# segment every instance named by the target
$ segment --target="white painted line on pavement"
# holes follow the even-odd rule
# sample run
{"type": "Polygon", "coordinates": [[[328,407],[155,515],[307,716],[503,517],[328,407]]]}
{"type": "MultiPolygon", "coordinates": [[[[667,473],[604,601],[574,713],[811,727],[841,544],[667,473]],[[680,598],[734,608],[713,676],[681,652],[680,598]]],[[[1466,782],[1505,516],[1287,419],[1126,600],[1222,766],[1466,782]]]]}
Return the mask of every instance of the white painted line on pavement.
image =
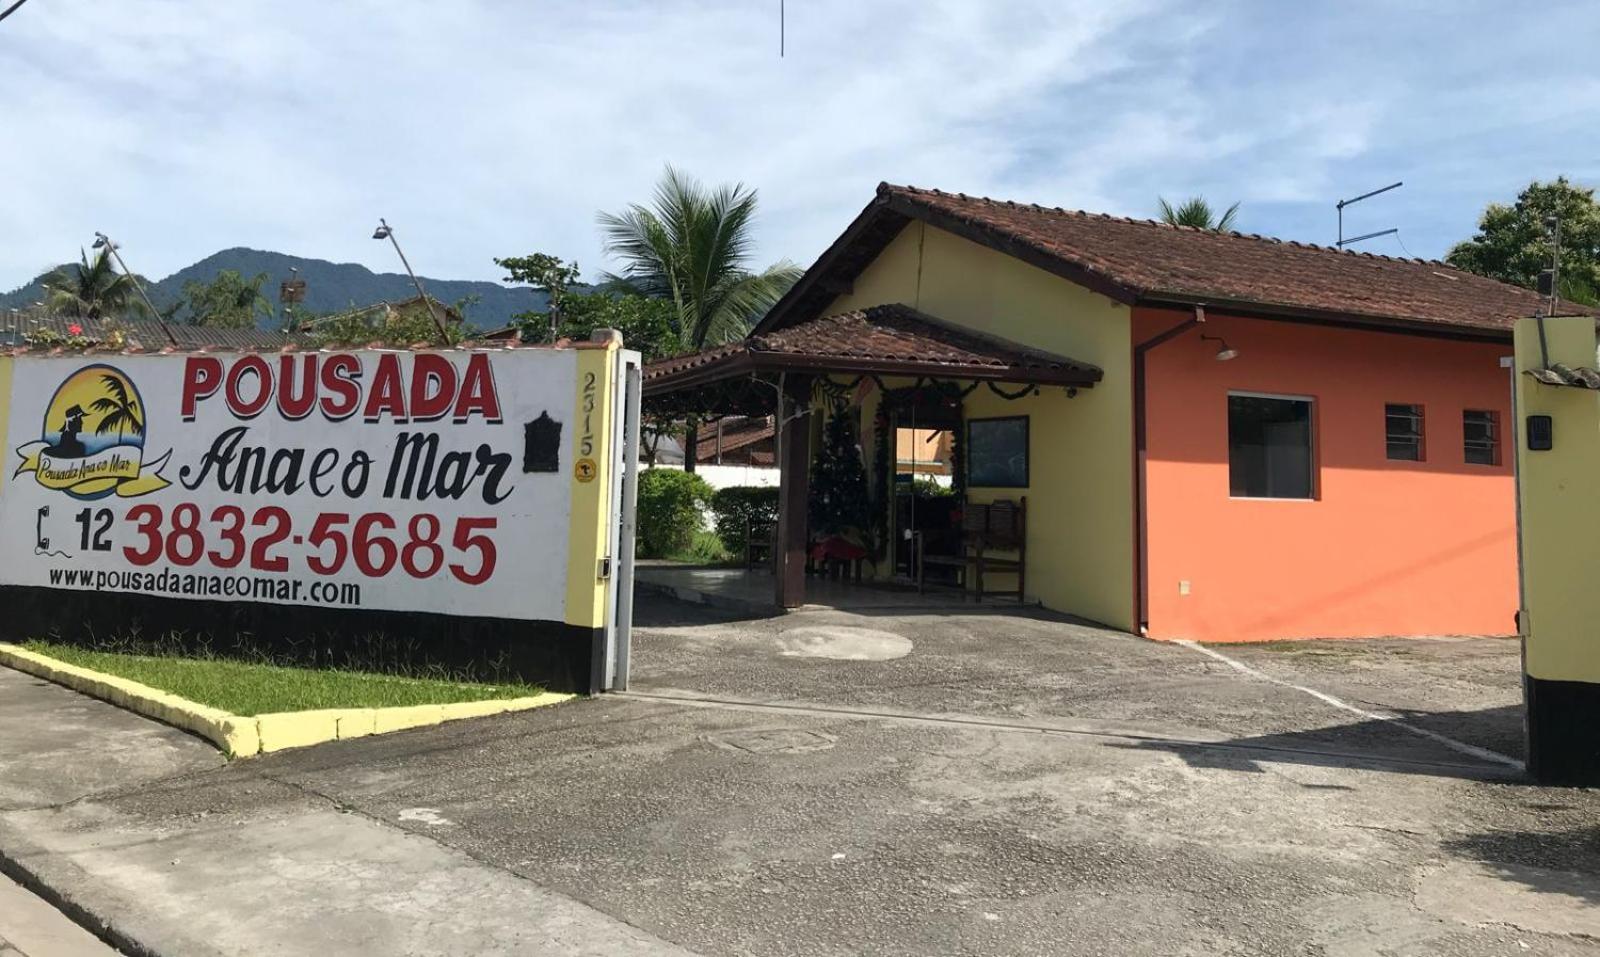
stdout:
{"type": "Polygon", "coordinates": [[[1524,767],[1523,762],[1503,754],[1456,740],[1445,735],[1407,723],[1397,716],[1370,711],[1352,705],[1324,692],[1273,677],[1229,656],[1190,640],[1179,639],[1175,643],[1220,661],[1246,675],[1309,695],[1334,707],[1369,720],[1383,721],[1443,745],[1453,750],[1479,759],[1520,769],[1524,767]]]}
{"type": "MultiPolygon", "coordinates": [[[[1301,748],[1200,737],[1183,737],[1151,732],[1009,722],[974,716],[931,715],[903,712],[853,708],[812,703],[759,701],[712,697],[674,690],[641,691],[637,688],[611,694],[612,698],[649,700],[677,706],[857,720],[878,720],[917,725],[956,727],[987,731],[1132,742],[1138,744],[1193,749],[1211,749],[1318,757],[1350,762],[1353,767],[1365,763],[1457,770],[1497,778],[1505,773],[1478,763],[1466,763],[1379,755],[1368,752],[1343,752],[1319,748],[1301,748]]],[[[1523,767],[1516,765],[1519,775],[1523,767]]]]}

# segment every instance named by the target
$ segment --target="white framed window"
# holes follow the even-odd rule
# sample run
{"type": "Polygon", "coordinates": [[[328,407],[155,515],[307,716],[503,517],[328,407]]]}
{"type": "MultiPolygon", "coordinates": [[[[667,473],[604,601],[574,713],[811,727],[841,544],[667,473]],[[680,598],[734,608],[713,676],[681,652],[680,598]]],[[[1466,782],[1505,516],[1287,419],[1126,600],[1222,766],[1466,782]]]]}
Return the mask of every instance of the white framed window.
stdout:
{"type": "Polygon", "coordinates": [[[1228,395],[1228,426],[1230,495],[1236,498],[1312,500],[1316,497],[1316,470],[1313,443],[1314,400],[1310,397],[1230,391],[1228,395]]]}

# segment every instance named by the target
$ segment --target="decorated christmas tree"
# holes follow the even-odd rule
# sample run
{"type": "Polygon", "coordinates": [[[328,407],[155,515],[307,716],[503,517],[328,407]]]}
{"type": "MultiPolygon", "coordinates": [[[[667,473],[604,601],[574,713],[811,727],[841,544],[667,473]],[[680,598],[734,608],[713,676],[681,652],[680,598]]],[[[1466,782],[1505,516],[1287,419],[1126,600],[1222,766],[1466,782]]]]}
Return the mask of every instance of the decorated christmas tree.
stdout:
{"type": "Polygon", "coordinates": [[[871,509],[867,478],[852,416],[847,406],[837,406],[825,425],[822,445],[813,460],[809,488],[808,520],[813,536],[841,535],[865,544],[870,535],[871,509]]]}

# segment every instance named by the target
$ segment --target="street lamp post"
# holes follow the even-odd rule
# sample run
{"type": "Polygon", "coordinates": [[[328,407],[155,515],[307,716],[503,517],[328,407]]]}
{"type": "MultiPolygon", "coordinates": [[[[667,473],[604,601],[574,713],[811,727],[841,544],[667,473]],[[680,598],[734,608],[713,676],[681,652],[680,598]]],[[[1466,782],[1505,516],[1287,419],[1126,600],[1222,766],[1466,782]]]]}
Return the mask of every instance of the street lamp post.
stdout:
{"type": "Polygon", "coordinates": [[[427,295],[422,284],[411,267],[399,245],[392,229],[384,218],[380,218],[380,226],[376,228],[372,238],[376,240],[388,239],[393,245],[425,305],[434,321],[438,330],[442,345],[449,339],[444,322],[435,308],[433,302],[427,295]]]}
{"type": "Polygon", "coordinates": [[[104,249],[111,254],[134,287],[157,322],[171,345],[177,347],[176,340],[160,312],[153,304],[133,273],[129,270],[118,251],[118,245],[102,232],[97,232],[92,248],[104,249]]]}

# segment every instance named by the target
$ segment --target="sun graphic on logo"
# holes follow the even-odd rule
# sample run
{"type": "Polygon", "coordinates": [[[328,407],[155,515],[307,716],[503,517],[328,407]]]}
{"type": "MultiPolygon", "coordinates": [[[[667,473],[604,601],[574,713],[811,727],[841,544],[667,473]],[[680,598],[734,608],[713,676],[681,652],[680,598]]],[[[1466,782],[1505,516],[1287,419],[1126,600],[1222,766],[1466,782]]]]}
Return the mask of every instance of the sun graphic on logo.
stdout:
{"type": "Polygon", "coordinates": [[[81,367],[61,383],[46,406],[39,440],[16,450],[24,459],[16,474],[34,472],[40,484],[83,500],[95,500],[114,493],[124,497],[146,494],[169,484],[158,475],[168,456],[151,463],[142,462],[147,428],[145,405],[135,383],[125,374],[113,366],[98,364],[81,367]]]}

